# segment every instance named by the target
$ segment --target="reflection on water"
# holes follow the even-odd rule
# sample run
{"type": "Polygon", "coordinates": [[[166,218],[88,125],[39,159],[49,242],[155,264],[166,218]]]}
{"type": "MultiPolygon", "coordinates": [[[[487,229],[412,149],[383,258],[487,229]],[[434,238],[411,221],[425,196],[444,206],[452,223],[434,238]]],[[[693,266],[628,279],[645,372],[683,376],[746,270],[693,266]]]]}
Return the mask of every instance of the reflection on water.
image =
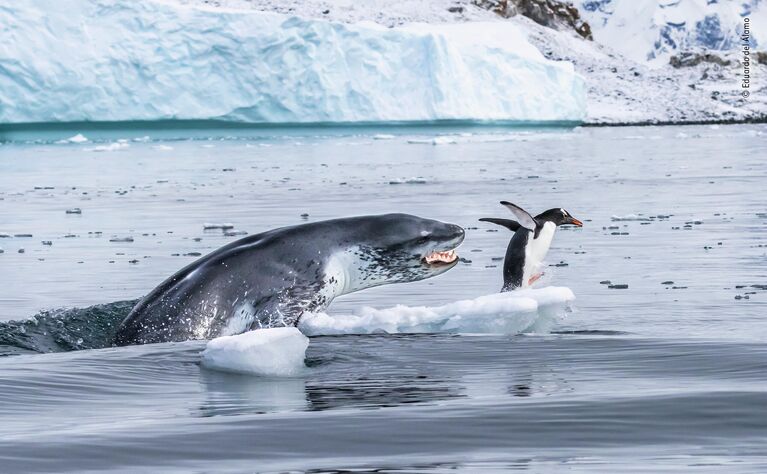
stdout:
{"type": "Polygon", "coordinates": [[[200,368],[200,382],[206,397],[203,403],[199,408],[198,416],[208,417],[217,416],[228,416],[246,414],[260,414],[274,412],[284,412],[309,409],[305,392],[306,380],[298,378],[269,378],[219,372],[200,368]]]}
{"type": "Polygon", "coordinates": [[[504,343],[505,338],[495,338],[491,341],[475,338],[455,339],[462,347],[461,354],[450,354],[445,342],[452,340],[452,336],[412,336],[356,336],[312,338],[308,369],[303,375],[294,377],[261,377],[221,372],[200,368],[200,387],[205,399],[196,412],[202,417],[343,409],[375,409],[450,402],[462,399],[470,399],[477,403],[494,402],[505,399],[562,394],[573,390],[566,373],[546,362],[512,358],[502,345],[522,343],[525,339],[513,338],[504,343]],[[408,366],[397,366],[398,354],[410,346],[413,359],[408,366]],[[422,341],[427,353],[412,352],[413,341],[422,341]]]}
{"type": "Polygon", "coordinates": [[[381,408],[412,404],[435,402],[464,397],[464,390],[452,379],[430,377],[426,375],[402,376],[388,374],[384,377],[375,379],[364,377],[330,381],[319,383],[315,382],[307,383],[306,388],[306,396],[312,410],[325,410],[339,408],[381,408]]]}

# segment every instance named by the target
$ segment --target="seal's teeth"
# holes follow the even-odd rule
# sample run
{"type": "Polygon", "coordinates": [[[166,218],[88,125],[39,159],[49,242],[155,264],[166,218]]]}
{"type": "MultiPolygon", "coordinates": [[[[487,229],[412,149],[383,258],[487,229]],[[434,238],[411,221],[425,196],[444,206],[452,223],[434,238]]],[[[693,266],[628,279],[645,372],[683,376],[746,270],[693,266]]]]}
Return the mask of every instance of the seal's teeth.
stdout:
{"type": "Polygon", "coordinates": [[[424,257],[425,261],[428,263],[442,262],[443,263],[451,263],[457,259],[455,250],[450,250],[448,251],[436,251],[429,254],[424,257]]]}

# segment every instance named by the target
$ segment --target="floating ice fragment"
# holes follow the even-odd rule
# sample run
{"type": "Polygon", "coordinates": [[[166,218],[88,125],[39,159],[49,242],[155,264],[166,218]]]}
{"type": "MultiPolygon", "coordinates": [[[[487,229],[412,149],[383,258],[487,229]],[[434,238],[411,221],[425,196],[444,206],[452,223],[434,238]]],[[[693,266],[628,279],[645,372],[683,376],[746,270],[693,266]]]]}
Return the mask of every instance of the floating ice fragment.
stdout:
{"type": "Polygon", "coordinates": [[[234,228],[234,224],[230,223],[204,223],[203,226],[204,230],[210,230],[219,229],[223,230],[232,229],[234,228]]]}
{"type": "Polygon", "coordinates": [[[633,214],[629,214],[624,216],[620,216],[612,215],[611,220],[615,222],[622,221],[649,221],[653,220],[649,217],[633,214]]]}
{"type": "Polygon", "coordinates": [[[89,141],[88,138],[83,135],[79,133],[75,135],[66,139],[57,141],[56,143],[84,143],[89,141]]]}
{"type": "Polygon", "coordinates": [[[409,144],[427,144],[434,145],[449,144],[453,144],[457,143],[457,139],[454,137],[449,137],[441,136],[443,137],[438,137],[423,139],[418,138],[416,139],[410,139],[406,142],[409,144]]]}
{"type": "Polygon", "coordinates": [[[386,134],[377,134],[373,136],[374,141],[375,140],[388,140],[393,139],[396,137],[394,135],[386,134]]]}
{"type": "Polygon", "coordinates": [[[305,367],[304,362],[306,350],[310,340],[294,327],[278,327],[280,328],[260,329],[233,336],[225,336],[210,340],[201,355],[202,366],[211,369],[229,372],[271,376],[289,376],[301,373],[305,367]]]}
{"type": "Polygon", "coordinates": [[[123,141],[118,141],[118,142],[107,144],[109,145],[101,145],[93,147],[87,148],[84,150],[95,152],[108,152],[121,150],[129,147],[129,144],[123,141]]]}
{"type": "Polygon", "coordinates": [[[389,181],[389,185],[408,184],[425,184],[428,182],[422,177],[413,177],[409,178],[400,178],[389,181]]]}

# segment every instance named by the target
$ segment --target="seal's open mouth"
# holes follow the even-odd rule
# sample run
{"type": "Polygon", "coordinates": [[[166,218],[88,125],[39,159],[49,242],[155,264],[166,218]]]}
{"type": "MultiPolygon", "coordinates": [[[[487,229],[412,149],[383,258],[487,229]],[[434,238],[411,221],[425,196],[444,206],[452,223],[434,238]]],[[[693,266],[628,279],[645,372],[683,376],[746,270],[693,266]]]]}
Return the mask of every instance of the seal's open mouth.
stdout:
{"type": "Polygon", "coordinates": [[[458,259],[455,249],[452,250],[439,252],[433,252],[425,256],[423,259],[427,264],[447,264],[452,263],[458,259]]]}

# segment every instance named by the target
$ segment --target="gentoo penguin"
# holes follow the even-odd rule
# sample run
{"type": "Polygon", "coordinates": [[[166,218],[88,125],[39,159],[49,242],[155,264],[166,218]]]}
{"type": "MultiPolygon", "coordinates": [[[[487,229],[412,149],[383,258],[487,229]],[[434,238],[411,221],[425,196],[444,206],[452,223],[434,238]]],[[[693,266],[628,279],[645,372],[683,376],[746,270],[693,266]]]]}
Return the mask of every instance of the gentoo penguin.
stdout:
{"type": "Polygon", "coordinates": [[[504,283],[502,291],[509,291],[522,287],[527,287],[540,278],[544,274],[539,269],[548,251],[557,227],[561,225],[574,225],[580,227],[584,224],[570,215],[568,211],[561,208],[550,209],[534,217],[521,208],[507,201],[501,201],[501,204],[510,210],[517,220],[490,218],[481,218],[480,221],[490,222],[507,228],[514,233],[507,248],[504,263],[504,283]]]}

